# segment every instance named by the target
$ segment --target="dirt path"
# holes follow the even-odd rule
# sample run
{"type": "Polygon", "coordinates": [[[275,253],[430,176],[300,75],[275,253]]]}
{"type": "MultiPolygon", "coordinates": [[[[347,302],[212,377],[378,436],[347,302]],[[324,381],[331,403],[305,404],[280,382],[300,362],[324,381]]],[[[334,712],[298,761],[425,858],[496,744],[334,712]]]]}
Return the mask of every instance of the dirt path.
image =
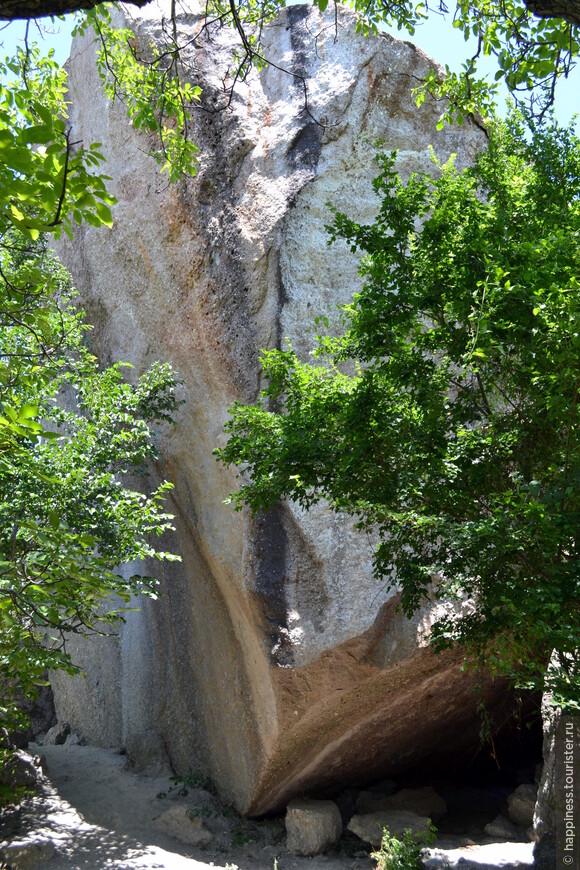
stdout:
{"type": "MultiPolygon", "coordinates": [[[[0,839],[29,840],[42,844],[49,841],[48,850],[36,865],[54,870],[98,870],[102,868],[124,870],[159,868],[170,870],[218,870],[232,864],[244,870],[306,870],[313,867],[313,859],[295,857],[286,851],[284,844],[284,826],[280,820],[253,822],[241,818],[203,788],[190,788],[185,796],[167,777],[159,778],[141,777],[125,770],[126,758],[114,751],[86,746],[32,746],[31,751],[45,756],[47,776],[38,796],[25,801],[21,811],[19,832],[7,837],[8,832],[0,833],[0,839]],[[173,807],[187,807],[188,814],[198,819],[208,841],[206,846],[187,845],[159,828],[159,817],[173,807]],[[55,845],[54,853],[51,858],[50,841],[55,845]]],[[[329,870],[369,870],[372,866],[370,858],[317,856],[316,862],[329,870]]]]}
{"type": "MultiPolygon", "coordinates": [[[[18,819],[10,830],[10,819],[0,831],[0,841],[30,842],[29,857],[15,867],[25,870],[45,867],[49,870],[166,870],[224,870],[235,867],[244,870],[370,870],[375,867],[362,842],[353,837],[343,843],[343,850],[310,858],[297,857],[286,850],[283,819],[256,821],[243,819],[203,788],[189,787],[184,794],[167,777],[157,778],[141,777],[125,770],[126,758],[117,752],[88,746],[67,745],[35,747],[38,753],[45,756],[47,775],[38,795],[24,802],[18,819]],[[178,814],[178,824],[172,829],[181,837],[187,828],[193,838],[203,840],[205,845],[193,845],[182,842],[163,829],[163,816],[178,814]]],[[[501,843],[457,849],[450,842],[433,852],[433,869],[445,866],[477,869],[532,867],[531,844],[501,843]]]]}

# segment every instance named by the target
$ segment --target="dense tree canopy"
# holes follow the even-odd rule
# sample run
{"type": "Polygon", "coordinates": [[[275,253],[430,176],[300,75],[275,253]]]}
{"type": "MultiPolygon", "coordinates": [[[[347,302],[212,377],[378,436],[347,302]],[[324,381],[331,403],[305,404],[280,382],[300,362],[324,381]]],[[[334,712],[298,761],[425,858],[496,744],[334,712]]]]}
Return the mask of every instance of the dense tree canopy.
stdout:
{"type": "Polygon", "coordinates": [[[124,380],[121,365],[101,371],[87,347],[88,328],[73,302],[74,293],[67,274],[47,248],[46,238],[72,232],[83,220],[97,227],[111,225],[112,198],[107,192],[98,145],[79,146],[66,123],[65,74],[49,57],[43,57],[29,44],[0,69],[0,463],[0,727],[15,728],[22,696],[30,696],[49,667],[76,669],[65,647],[68,635],[100,630],[119,620],[119,607],[137,592],[155,593],[155,579],[121,567],[148,557],[174,558],[153,546],[150,538],[170,527],[171,519],[162,509],[168,483],[148,491],[145,476],[138,491],[124,483],[129,472],[133,478],[155,455],[152,424],[168,420],[175,408],[175,378],[169,367],[157,365],[131,385],[124,380]]]}
{"type": "Polygon", "coordinates": [[[74,296],[66,270],[39,243],[31,244],[20,234],[10,230],[2,235],[0,297],[0,350],[3,363],[0,390],[0,725],[13,727],[17,720],[17,700],[32,693],[48,668],[76,669],[65,648],[68,635],[103,629],[119,620],[119,607],[137,592],[155,593],[155,580],[134,571],[119,573],[120,566],[148,557],[171,558],[151,545],[150,536],[171,527],[171,517],[162,511],[167,483],[150,492],[132,489],[122,482],[128,473],[136,474],[155,454],[150,423],[167,419],[175,407],[173,374],[169,368],[156,365],[133,386],[125,382],[120,364],[101,371],[84,343],[88,331],[81,313],[70,305],[74,296]]]}
{"type": "MultiPolygon", "coordinates": [[[[0,19],[7,20],[30,19],[89,10],[103,4],[103,0],[0,0],[0,19]]],[[[143,7],[152,1],[150,0],[124,0],[127,6],[143,7]]]]}
{"type": "Polygon", "coordinates": [[[268,384],[257,406],[234,405],[228,426],[229,442],[217,454],[222,462],[242,465],[242,487],[233,500],[256,511],[270,508],[279,497],[293,498],[306,507],[322,498],[380,536],[374,564],[377,578],[401,588],[403,609],[410,615],[431,594],[449,602],[448,615],[436,624],[432,638],[438,647],[462,643],[472,656],[527,687],[552,689],[558,702],[573,709],[580,700],[580,423],[578,404],[580,384],[580,142],[570,131],[541,125],[528,137],[519,118],[491,125],[489,147],[472,168],[457,172],[451,159],[431,175],[419,172],[403,184],[394,170],[395,155],[381,155],[375,189],[380,199],[376,222],[366,227],[336,211],[330,234],[365,254],[361,267],[364,287],[342,311],[344,331],[339,337],[320,335],[315,353],[319,364],[301,362],[291,349],[263,352],[263,368],[268,384]],[[559,670],[547,668],[553,648],[558,656],[559,670]]]}
{"type": "MultiPolygon", "coordinates": [[[[91,9],[101,4],[102,0],[0,0],[0,19],[9,20],[32,18],[63,14],[91,9]]],[[[530,12],[540,17],[556,17],[564,19],[575,25],[580,25],[580,3],[576,0],[526,0],[525,4],[530,12]]],[[[126,6],[144,7],[152,0],[123,0],[126,6]]],[[[384,14],[388,14],[390,4],[383,2],[384,14]]]]}

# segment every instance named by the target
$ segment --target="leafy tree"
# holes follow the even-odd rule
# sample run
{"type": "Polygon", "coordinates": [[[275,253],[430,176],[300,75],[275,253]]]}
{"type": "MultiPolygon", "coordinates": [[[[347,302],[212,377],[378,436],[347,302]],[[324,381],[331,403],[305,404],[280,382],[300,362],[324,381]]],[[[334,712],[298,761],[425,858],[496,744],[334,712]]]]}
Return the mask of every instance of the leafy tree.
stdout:
{"type": "Polygon", "coordinates": [[[553,124],[534,127],[529,135],[518,116],[491,125],[489,146],[472,167],[458,173],[452,161],[434,166],[434,176],[417,173],[404,184],[395,172],[395,154],[378,156],[380,172],[374,185],[381,202],[375,223],[363,226],[335,210],[331,236],[366,254],[360,268],[364,287],[342,311],[344,330],[341,336],[319,335],[315,352],[318,363],[302,363],[291,349],[264,351],[262,361],[267,386],[256,406],[234,405],[226,428],[231,438],[217,454],[221,462],[242,465],[242,488],[232,497],[238,509],[267,510],[280,498],[292,498],[306,508],[322,498],[380,536],[373,566],[377,579],[400,589],[403,610],[410,615],[431,595],[448,602],[447,615],[436,624],[431,639],[438,649],[459,643],[477,661],[529,688],[550,688],[559,704],[576,709],[580,703],[580,426],[578,404],[580,381],[580,141],[569,131],[553,124]],[[558,669],[548,667],[551,650],[556,650],[558,669]],[[455,606],[468,598],[471,608],[455,606]]]}
{"type": "Polygon", "coordinates": [[[0,727],[13,728],[18,724],[18,697],[31,695],[48,667],[77,670],[65,647],[69,634],[105,630],[122,618],[120,609],[136,592],[155,594],[155,579],[119,567],[149,557],[174,558],[151,544],[151,537],[171,528],[171,517],[162,510],[167,482],[147,493],[144,469],[155,455],[152,424],[169,420],[175,408],[175,377],[169,367],[156,365],[132,386],[123,379],[121,364],[102,371],[87,348],[88,336],[82,313],[73,307],[74,292],[67,274],[46,248],[46,237],[69,233],[84,220],[95,226],[110,226],[112,198],[107,192],[99,146],[80,147],[66,127],[65,74],[50,58],[42,58],[30,44],[1,67],[0,94],[0,460],[0,727]],[[126,476],[142,474],[139,491],[126,486],[126,476]]]}
{"type": "Polygon", "coordinates": [[[31,695],[48,667],[77,671],[65,646],[69,634],[104,630],[122,618],[119,608],[137,593],[155,594],[155,579],[118,568],[149,557],[176,558],[153,547],[150,537],[171,528],[171,517],[162,510],[169,483],[162,484],[150,493],[129,488],[123,478],[138,473],[155,454],[150,423],[169,419],[175,407],[173,374],[167,366],[156,365],[133,386],[123,380],[121,364],[101,371],[85,344],[87,329],[81,313],[71,307],[73,293],[67,273],[51,254],[29,245],[16,233],[3,238],[1,298],[1,356],[10,378],[3,381],[0,396],[2,402],[0,462],[0,725],[15,726],[18,696],[31,695]],[[20,295],[17,315],[12,301],[20,295]],[[42,274],[42,287],[32,282],[42,274]]]}

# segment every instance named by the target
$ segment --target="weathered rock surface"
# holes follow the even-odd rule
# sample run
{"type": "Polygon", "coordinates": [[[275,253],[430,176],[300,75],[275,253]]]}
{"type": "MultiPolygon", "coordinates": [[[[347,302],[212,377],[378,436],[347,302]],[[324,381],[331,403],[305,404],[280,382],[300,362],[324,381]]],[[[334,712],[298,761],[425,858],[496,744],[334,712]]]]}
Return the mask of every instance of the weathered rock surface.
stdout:
{"type": "Polygon", "coordinates": [[[542,835],[538,841],[534,844],[533,851],[533,864],[534,870],[554,870],[557,866],[557,850],[555,834],[551,832],[542,835]]]}
{"type": "Polygon", "coordinates": [[[16,788],[23,787],[29,788],[35,785],[41,773],[39,760],[31,756],[22,750],[16,749],[10,753],[7,761],[0,768],[0,784],[16,788]]]}
{"type": "Polygon", "coordinates": [[[415,835],[428,833],[431,821],[428,817],[420,816],[414,812],[393,809],[379,812],[353,816],[347,827],[349,831],[355,834],[364,841],[376,847],[380,846],[384,829],[388,828],[391,835],[400,836],[409,828],[415,835]]]}
{"type": "Polygon", "coordinates": [[[316,801],[295,799],[288,804],[286,815],[287,848],[296,855],[311,856],[319,854],[339,841],[343,830],[341,814],[339,808],[333,801],[327,800],[316,801]]]}
{"type": "Polygon", "coordinates": [[[62,722],[58,722],[52,727],[48,731],[45,736],[43,741],[44,745],[63,745],[71,734],[71,727],[68,721],[64,721],[62,722]]]}
{"type": "Polygon", "coordinates": [[[551,836],[555,831],[555,815],[563,806],[555,806],[558,799],[556,784],[556,739],[561,720],[560,711],[551,703],[552,699],[550,695],[543,695],[541,708],[543,728],[543,742],[542,751],[544,764],[540,781],[537,792],[533,821],[534,829],[538,840],[545,836],[551,836]]]}
{"type": "MultiPolygon", "coordinates": [[[[291,342],[305,356],[314,336],[313,317],[348,299],[359,285],[355,262],[346,245],[326,246],[327,201],[363,220],[372,219],[378,207],[370,183],[375,171],[373,141],[382,136],[386,149],[399,149],[397,164],[403,175],[429,164],[429,145],[442,158],[457,152],[459,166],[472,159],[486,138],[474,124],[435,131],[439,108],[428,100],[418,112],[410,91],[433,63],[409,44],[385,37],[355,37],[350,13],[342,12],[338,30],[313,7],[293,6],[283,12],[266,35],[267,50],[308,80],[310,117],[305,111],[303,88],[272,66],[238,83],[229,109],[218,111],[234,38],[226,28],[201,33],[194,13],[179,22],[204,99],[191,134],[201,149],[198,176],[169,187],[146,151],[149,143],[130,129],[122,107],[103,98],[89,37],[74,40],[70,64],[70,118],[75,140],[101,142],[116,203],[112,231],[81,227],[73,243],[63,242],[59,251],[72,274],[94,327],[93,349],[103,361],[128,360],[139,374],[154,358],[170,361],[181,374],[183,404],[177,427],[163,434],[162,457],[153,473],[176,484],[169,507],[176,514],[176,532],[168,544],[183,560],[162,569],[162,600],[134,602],[142,609],[129,613],[119,643],[102,639],[76,645],[73,651],[87,678],[54,677],[56,711],[83,739],[106,746],[162,744],[175,770],[211,777],[222,795],[248,814],[284,806],[293,795],[389,776],[429,755],[476,746],[478,727],[470,679],[454,655],[436,656],[424,648],[424,637],[437,612],[434,606],[407,620],[397,609],[397,597],[374,581],[371,570],[372,542],[322,505],[307,513],[288,503],[254,519],[222,504],[236,484],[233,472],[217,465],[212,457],[233,400],[254,400],[260,387],[259,349],[291,342]]],[[[141,45],[159,37],[163,10],[152,2],[132,21],[141,45]]]]}
{"type": "Polygon", "coordinates": [[[552,704],[553,699],[550,694],[544,694],[541,706],[543,730],[543,770],[538,788],[533,820],[534,833],[537,841],[534,845],[534,867],[540,870],[552,870],[556,865],[557,858],[556,835],[556,819],[565,817],[564,788],[558,786],[558,760],[557,743],[563,746],[562,736],[563,722],[560,710],[552,704]]]}

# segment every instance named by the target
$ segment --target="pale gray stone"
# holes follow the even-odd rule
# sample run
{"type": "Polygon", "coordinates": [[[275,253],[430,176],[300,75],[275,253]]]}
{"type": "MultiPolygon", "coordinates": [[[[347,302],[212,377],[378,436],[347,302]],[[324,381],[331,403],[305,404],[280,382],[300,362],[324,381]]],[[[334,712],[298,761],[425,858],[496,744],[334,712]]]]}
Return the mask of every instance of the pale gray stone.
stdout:
{"type": "Polygon", "coordinates": [[[180,804],[172,807],[166,811],[153,822],[154,826],[158,829],[189,845],[198,846],[207,846],[213,841],[213,835],[204,824],[203,819],[194,815],[194,811],[186,805],[180,804]]]}
{"type": "Polygon", "coordinates": [[[131,769],[136,773],[152,777],[171,776],[172,772],[170,761],[160,735],[152,733],[146,734],[130,734],[125,741],[125,748],[131,769]]]}
{"type": "Polygon", "coordinates": [[[533,821],[537,795],[537,788],[531,784],[521,784],[508,797],[508,815],[511,821],[518,825],[528,828],[533,825],[533,821]]]}
{"type": "Polygon", "coordinates": [[[53,842],[45,838],[32,836],[28,838],[0,844],[0,859],[14,870],[36,870],[44,867],[54,858],[55,850],[53,842]]]}
{"type": "MultiPolygon", "coordinates": [[[[543,731],[543,768],[537,792],[533,821],[533,826],[537,839],[543,842],[542,850],[548,851],[553,844],[555,828],[555,815],[557,808],[557,802],[562,800],[561,796],[557,795],[555,786],[556,768],[556,733],[559,726],[561,717],[560,710],[552,705],[552,696],[546,693],[542,698],[541,708],[543,731]]],[[[561,805],[558,809],[562,810],[561,805]]]]}
{"type": "Polygon", "coordinates": [[[337,843],[342,834],[342,820],[339,808],[332,800],[301,800],[295,799],[288,804],[286,815],[287,848],[295,854],[306,856],[318,855],[329,847],[337,843]]]}
{"type": "Polygon", "coordinates": [[[391,835],[400,836],[408,829],[414,834],[425,834],[429,832],[431,821],[428,817],[422,817],[413,812],[402,810],[392,809],[373,813],[353,816],[348,825],[347,829],[365,841],[376,847],[380,846],[383,835],[383,831],[386,827],[391,835]]]}
{"type": "MultiPolygon", "coordinates": [[[[397,609],[394,591],[377,584],[371,568],[375,542],[356,530],[352,521],[320,504],[308,512],[289,502],[253,519],[223,502],[237,486],[236,472],[216,464],[211,451],[224,442],[223,426],[233,401],[254,401],[261,385],[259,349],[292,342],[299,356],[308,360],[316,329],[313,316],[329,312],[331,330],[337,326],[336,304],[348,302],[360,285],[357,261],[346,244],[327,245],[328,200],[360,221],[373,221],[379,205],[371,183],[377,171],[371,142],[382,136],[386,150],[398,149],[397,167],[403,175],[432,166],[429,145],[443,161],[454,152],[460,169],[486,144],[485,133],[471,120],[436,131],[441,105],[428,99],[418,110],[411,92],[434,62],[411,44],[387,36],[355,35],[355,16],[338,5],[339,26],[312,6],[290,6],[264,31],[265,51],[307,77],[310,113],[327,125],[317,125],[304,110],[303,93],[287,74],[270,65],[238,82],[229,111],[217,112],[234,47],[234,31],[218,27],[200,41],[200,18],[195,6],[176,22],[207,111],[194,111],[190,134],[201,150],[197,176],[169,186],[147,151],[151,137],[132,131],[120,101],[106,101],[95,65],[93,35],[75,38],[69,68],[70,124],[79,142],[101,141],[110,192],[117,197],[111,231],[82,226],[71,241],[61,238],[58,249],[72,275],[93,326],[92,349],[103,363],[121,359],[132,362],[135,376],[157,358],[172,363],[182,379],[177,426],[160,429],[161,449],[154,473],[174,483],[168,506],[175,515],[175,531],[166,547],[180,554],[182,562],[142,567],[162,579],[160,600],[136,600],[116,638],[70,639],[70,651],[85,677],[52,676],[56,710],[86,740],[102,746],[122,746],[134,734],[158,734],[177,772],[211,777],[221,795],[243,813],[259,815],[283,807],[298,793],[335,783],[391,774],[402,758],[407,766],[439,751],[454,738],[467,749],[478,745],[479,724],[471,687],[473,676],[460,670],[454,654],[431,655],[425,636],[444,605],[429,603],[410,621],[397,609]]],[[[160,37],[162,17],[170,18],[170,6],[153,1],[127,19],[144,51],[160,37]]],[[[499,686],[483,691],[490,713],[504,700],[499,686]]]]}

